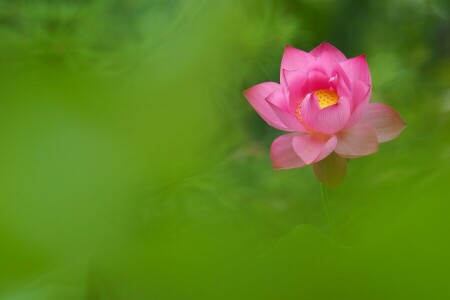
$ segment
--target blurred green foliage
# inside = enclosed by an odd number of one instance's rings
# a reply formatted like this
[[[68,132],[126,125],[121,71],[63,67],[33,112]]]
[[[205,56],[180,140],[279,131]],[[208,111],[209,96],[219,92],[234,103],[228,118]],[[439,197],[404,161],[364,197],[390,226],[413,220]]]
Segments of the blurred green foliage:
[[[361,299],[448,299],[450,295],[449,184],[450,172],[450,44],[449,1],[439,0],[276,0],[262,1],[152,0],[0,0],[0,252],[0,299]],[[338,246],[331,242],[318,184],[310,168],[273,172],[268,153],[272,139],[281,134],[264,123],[243,98],[242,90],[262,81],[278,81],[280,59],[286,43],[308,51],[326,39],[350,57],[366,53],[374,82],[372,101],[389,103],[407,121],[408,127],[397,140],[381,145],[377,155],[350,161],[347,181],[329,196],[338,227]]]

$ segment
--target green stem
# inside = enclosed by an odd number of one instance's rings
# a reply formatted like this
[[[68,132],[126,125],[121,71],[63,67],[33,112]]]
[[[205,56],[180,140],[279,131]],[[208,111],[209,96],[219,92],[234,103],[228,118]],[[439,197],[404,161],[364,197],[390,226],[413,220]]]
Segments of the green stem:
[[[333,242],[336,242],[337,236],[337,232],[335,223],[331,209],[328,201],[327,190],[325,186],[321,183],[320,182],[321,190],[321,194],[322,200],[326,213],[330,229],[331,234],[331,238]]]

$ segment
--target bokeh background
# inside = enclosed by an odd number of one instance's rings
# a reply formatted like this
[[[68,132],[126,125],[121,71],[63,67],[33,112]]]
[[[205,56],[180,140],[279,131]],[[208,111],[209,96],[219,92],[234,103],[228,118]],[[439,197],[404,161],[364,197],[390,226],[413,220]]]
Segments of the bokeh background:
[[[69,299],[450,299],[450,55],[449,1],[441,0],[266,0],[149,0],[0,0],[0,300]],[[331,243],[328,223],[320,197],[320,190],[311,168],[274,172],[269,161],[270,142],[281,133],[264,123],[241,95],[243,90],[262,81],[278,81],[280,59],[286,43],[308,51],[326,39],[350,57],[366,53],[373,79],[373,102],[385,102],[397,110],[409,126],[398,139],[380,146],[379,154],[350,161],[346,182],[329,196],[338,231],[337,244]]]

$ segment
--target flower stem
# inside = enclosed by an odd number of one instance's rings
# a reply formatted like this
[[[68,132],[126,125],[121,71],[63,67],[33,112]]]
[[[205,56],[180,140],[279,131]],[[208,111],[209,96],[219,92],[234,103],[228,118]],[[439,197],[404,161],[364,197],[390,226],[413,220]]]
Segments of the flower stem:
[[[326,213],[330,229],[331,237],[332,242],[336,242],[337,236],[337,231],[335,223],[331,209],[328,201],[327,190],[325,186],[321,183],[320,182],[321,192],[321,196],[322,200]]]

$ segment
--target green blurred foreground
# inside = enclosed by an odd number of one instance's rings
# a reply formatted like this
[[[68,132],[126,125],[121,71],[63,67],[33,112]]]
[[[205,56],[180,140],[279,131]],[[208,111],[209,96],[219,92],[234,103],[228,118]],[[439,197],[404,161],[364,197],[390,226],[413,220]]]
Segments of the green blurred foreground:
[[[0,8],[0,299],[127,299],[450,299],[450,238],[449,166],[450,158],[450,71],[449,6],[446,0],[317,1],[305,0],[261,1],[145,0],[80,0],[48,1],[2,0]],[[281,134],[264,123],[243,98],[241,91],[261,81],[278,81],[278,68],[285,43],[309,50],[326,39],[350,56],[367,53],[374,84],[373,102],[387,102],[408,122],[408,128],[396,141],[381,145],[379,154],[351,161],[347,179],[339,189],[329,194],[338,229],[338,245],[331,243],[319,187],[310,168],[273,172],[268,153],[272,139]]]

